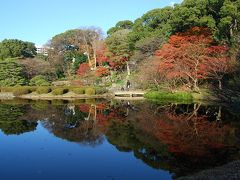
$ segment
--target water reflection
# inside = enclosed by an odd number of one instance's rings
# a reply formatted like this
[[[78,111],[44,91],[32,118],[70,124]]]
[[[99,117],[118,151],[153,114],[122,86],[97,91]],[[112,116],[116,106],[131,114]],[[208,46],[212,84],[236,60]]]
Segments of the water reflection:
[[[4,103],[0,104],[0,128],[2,132],[8,135],[15,134],[19,135],[23,133],[35,130],[39,122],[51,133],[55,136],[62,139],[84,145],[95,147],[100,145],[106,140],[117,148],[120,152],[133,152],[134,156],[153,168],[171,171],[175,177],[186,175],[230,162],[239,158],[239,119],[239,113],[222,105],[214,106],[198,104],[153,104],[148,102],[106,101],[97,102],[93,100],[73,102],[70,103],[58,101],[33,101],[15,105]]]
[[[30,121],[23,119],[19,119],[24,115],[25,111],[24,109],[21,105],[20,107],[18,106],[6,105],[0,104],[0,128],[4,133],[8,135],[15,134],[19,135],[25,132],[33,131],[35,130],[37,126],[37,122],[28,122]]]

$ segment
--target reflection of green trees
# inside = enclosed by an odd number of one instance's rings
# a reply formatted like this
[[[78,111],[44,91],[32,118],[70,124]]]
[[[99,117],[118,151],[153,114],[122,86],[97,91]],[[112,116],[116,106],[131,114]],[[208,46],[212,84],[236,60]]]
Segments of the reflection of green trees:
[[[16,106],[8,105],[0,104],[0,119],[1,123],[3,121],[12,121],[16,120],[21,116],[24,114],[23,108],[22,110],[19,106]]]
[[[46,110],[49,106],[50,102],[48,101],[37,101],[35,102],[30,106],[34,109],[37,110]]]
[[[27,132],[34,131],[36,129],[37,123],[38,122],[29,122],[25,120],[17,120],[15,121],[10,121],[0,122],[0,128],[6,135],[15,134],[19,135],[20,134]]]
[[[25,120],[20,120],[19,118],[24,115],[24,107],[18,106],[14,106],[6,104],[0,104],[0,128],[4,133],[8,135],[11,134],[23,134],[21,133],[32,131],[36,129],[37,123],[35,122],[29,122]]]

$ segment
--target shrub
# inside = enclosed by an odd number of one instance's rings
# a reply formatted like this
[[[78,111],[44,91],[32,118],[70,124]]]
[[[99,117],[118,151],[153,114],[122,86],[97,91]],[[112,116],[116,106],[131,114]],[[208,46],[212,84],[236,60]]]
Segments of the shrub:
[[[104,94],[108,92],[106,88],[97,88],[96,90],[96,94]]]
[[[14,88],[15,87],[1,87],[1,92],[13,92]]]
[[[90,69],[89,64],[87,63],[82,63],[81,65],[80,63],[79,69],[77,71],[77,75],[82,76],[86,74]]]
[[[54,95],[62,95],[68,92],[69,90],[66,88],[57,88],[53,90],[52,93]]]
[[[109,71],[106,67],[100,66],[102,67],[98,67],[98,69],[96,71],[96,76],[100,77],[109,75]]]
[[[33,77],[30,81],[29,85],[34,86],[34,85],[37,86],[49,86],[50,84],[46,79],[45,77],[41,75],[36,75],[38,76]]]
[[[46,94],[50,92],[51,92],[51,88],[47,87],[38,87],[36,90],[37,93],[40,94]]]
[[[25,86],[29,88],[28,89],[32,92],[36,91],[38,87],[34,86]]]
[[[31,92],[29,88],[27,87],[15,87],[13,91],[13,95],[16,96],[24,95],[25,94],[29,94]]]
[[[90,95],[95,95],[96,93],[95,89],[91,87],[89,87],[85,89],[85,94]]]
[[[157,100],[165,100],[182,101],[192,101],[193,99],[193,97],[191,93],[183,92],[170,93],[166,92],[152,91],[147,93],[144,96],[145,98]]]
[[[29,93],[36,91],[37,87],[23,86],[16,85],[18,86],[8,87],[2,87],[0,88],[1,92],[10,92],[17,91],[19,89],[28,89],[29,91]]]
[[[76,88],[71,88],[71,91],[77,94],[84,94],[85,92],[86,91],[82,88],[80,88],[74,87]]]

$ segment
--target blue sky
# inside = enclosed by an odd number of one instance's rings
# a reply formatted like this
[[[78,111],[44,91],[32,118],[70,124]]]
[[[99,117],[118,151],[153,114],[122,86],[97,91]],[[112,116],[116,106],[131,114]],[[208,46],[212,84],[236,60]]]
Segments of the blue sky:
[[[55,35],[70,29],[81,27],[92,26],[101,27],[106,32],[111,27],[121,20],[134,20],[153,8],[159,8],[170,5],[174,2],[178,3],[182,0],[108,0],[2,0],[0,3],[0,41],[6,38],[14,38],[33,42],[37,45],[43,45]]]

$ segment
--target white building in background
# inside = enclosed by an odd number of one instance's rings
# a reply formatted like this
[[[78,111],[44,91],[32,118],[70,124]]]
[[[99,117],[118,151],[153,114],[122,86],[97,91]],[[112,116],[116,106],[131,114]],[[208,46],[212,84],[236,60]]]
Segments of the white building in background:
[[[46,56],[48,56],[47,48],[42,46],[36,46],[36,48],[37,52],[36,50],[37,54],[42,54]]]

